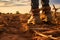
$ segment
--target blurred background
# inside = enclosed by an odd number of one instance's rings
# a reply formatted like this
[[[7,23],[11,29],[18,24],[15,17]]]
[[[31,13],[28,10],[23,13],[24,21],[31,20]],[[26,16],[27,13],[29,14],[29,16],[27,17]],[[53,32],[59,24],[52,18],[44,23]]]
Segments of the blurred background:
[[[30,4],[31,6],[31,0],[0,0],[0,12],[6,13],[10,12],[8,13],[16,13],[14,12],[18,11],[23,14],[25,13],[29,13],[29,12],[31,8]],[[50,0],[50,4],[52,8],[53,6],[52,7],[53,3],[56,7],[56,8],[60,8],[60,0]],[[39,4],[40,6],[38,7],[41,7],[41,0],[39,0]],[[57,11],[60,12],[60,10]]]

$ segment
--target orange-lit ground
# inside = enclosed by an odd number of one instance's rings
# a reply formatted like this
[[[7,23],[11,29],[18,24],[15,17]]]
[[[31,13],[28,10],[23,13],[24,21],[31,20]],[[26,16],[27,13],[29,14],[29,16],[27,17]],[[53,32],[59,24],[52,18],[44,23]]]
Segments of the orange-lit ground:
[[[38,24],[32,25],[34,24],[27,24],[27,22],[30,17],[30,15],[28,14],[3,14],[1,15],[0,16],[0,40],[60,40],[60,23],[59,25],[60,20],[56,20],[59,22],[55,25],[51,25],[45,24],[36,25]],[[58,18],[60,18],[60,14],[58,14]]]

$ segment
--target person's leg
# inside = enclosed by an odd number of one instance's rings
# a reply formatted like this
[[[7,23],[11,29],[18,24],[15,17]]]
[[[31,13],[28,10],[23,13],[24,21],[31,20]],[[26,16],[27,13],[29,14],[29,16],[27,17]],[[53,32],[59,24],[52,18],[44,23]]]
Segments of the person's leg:
[[[35,24],[40,24],[41,23],[39,10],[39,0],[31,0],[31,9],[33,20]]]
[[[47,17],[47,23],[51,23],[52,19],[51,10],[49,3],[49,0],[41,0],[42,8],[42,12],[44,12]]]

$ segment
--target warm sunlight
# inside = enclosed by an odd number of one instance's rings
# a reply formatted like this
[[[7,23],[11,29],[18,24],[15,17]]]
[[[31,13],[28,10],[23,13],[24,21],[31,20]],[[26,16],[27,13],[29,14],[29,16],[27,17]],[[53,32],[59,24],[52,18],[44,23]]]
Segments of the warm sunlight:
[[[31,8],[30,4],[31,6],[30,2],[31,4],[30,0],[0,0],[0,12],[7,13],[7,12],[12,13],[10,12],[15,13],[17,11],[19,11],[21,13],[29,13],[29,12]],[[59,1],[56,1],[52,0],[54,1],[50,0],[50,4],[53,9],[52,5],[54,4],[58,9],[60,6],[60,5]],[[40,2],[40,6],[41,8],[41,4]],[[60,12],[60,10],[57,11]]]
[[[12,13],[16,13],[16,11],[20,11],[19,12],[24,14],[25,13],[29,13],[30,9],[30,6],[13,6],[11,7],[0,7],[0,12],[7,13],[7,12]]]

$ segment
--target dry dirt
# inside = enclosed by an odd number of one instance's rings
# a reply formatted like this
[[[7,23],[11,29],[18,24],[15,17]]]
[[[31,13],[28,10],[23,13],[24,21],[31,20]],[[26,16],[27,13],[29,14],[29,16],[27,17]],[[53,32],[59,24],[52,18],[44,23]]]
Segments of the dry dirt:
[[[46,24],[39,24],[41,25],[33,24],[35,25],[31,24],[27,24],[27,20],[29,19],[30,15],[25,15],[19,14],[21,15],[13,15],[15,16],[11,15],[2,15],[2,17],[3,21],[2,21],[4,25],[2,26],[0,26],[0,40],[60,40],[60,24],[52,25],[51,23],[50,25]],[[1,23],[1,22],[0,21],[0,23]]]

